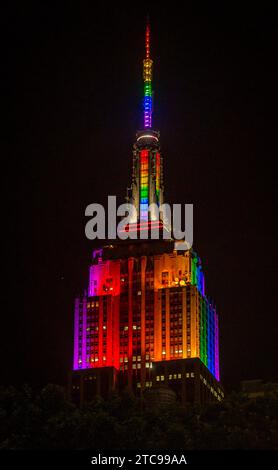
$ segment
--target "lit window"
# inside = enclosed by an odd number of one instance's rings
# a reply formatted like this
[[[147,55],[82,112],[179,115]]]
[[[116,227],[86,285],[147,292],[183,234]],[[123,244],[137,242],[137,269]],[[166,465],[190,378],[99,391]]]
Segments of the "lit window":
[[[141,383],[139,383],[141,382],[137,383],[137,388],[141,388]]]
[[[172,378],[172,374],[169,375],[169,380],[173,379]]]
[[[107,328],[106,325],[103,325],[103,329],[107,330],[105,329]]]
[[[141,363],[137,364],[137,369],[141,369],[141,364],[139,364]]]
[[[191,372],[191,377],[194,378],[195,374],[194,376],[194,372]]]
[[[175,380],[177,378],[177,374],[174,374],[173,377]]]
[[[188,373],[186,373],[186,378],[189,378],[190,376],[190,374]]]
[[[165,378],[163,374],[161,377],[160,375],[160,380],[163,381],[164,381]]]
[[[132,368],[135,369],[136,369],[136,364],[132,364]]]
[[[178,373],[178,378],[181,378],[181,373]]]
[[[160,377],[158,376],[156,376],[156,381],[160,381]]]
[[[124,331],[127,331],[128,330],[128,326],[125,326],[124,329]]]

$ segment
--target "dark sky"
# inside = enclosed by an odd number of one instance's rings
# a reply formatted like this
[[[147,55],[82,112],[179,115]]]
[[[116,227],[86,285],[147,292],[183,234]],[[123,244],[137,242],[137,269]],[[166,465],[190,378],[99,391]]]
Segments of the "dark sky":
[[[223,10],[216,4],[194,11],[186,4],[184,8],[158,5],[146,8],[142,2],[95,8],[95,2],[72,2],[53,7],[36,3],[2,11],[2,20],[7,28],[2,59],[3,95],[9,99],[5,122],[9,125],[3,141],[7,148],[2,159],[7,169],[3,172],[6,191],[2,216],[7,211],[2,229],[6,239],[3,245],[6,284],[2,284],[3,320],[1,347],[3,370],[0,381],[17,384],[27,382],[38,385],[50,382],[64,383],[71,364],[74,297],[86,288],[92,245],[84,236],[85,207],[92,202],[105,203],[108,194],[125,195],[125,188],[130,184],[132,147],[137,129],[141,127],[142,65],[146,13],[150,12],[152,35],[151,53],[154,60],[154,127],[160,130],[165,166],[166,199],[170,202],[194,204],[194,245],[203,262],[206,278],[207,294],[214,298],[220,317],[221,372],[224,385],[228,388],[237,386],[239,380],[257,378],[277,381],[277,273],[276,178],[274,142],[277,120],[275,64],[277,60],[277,25],[274,11],[243,7]]]

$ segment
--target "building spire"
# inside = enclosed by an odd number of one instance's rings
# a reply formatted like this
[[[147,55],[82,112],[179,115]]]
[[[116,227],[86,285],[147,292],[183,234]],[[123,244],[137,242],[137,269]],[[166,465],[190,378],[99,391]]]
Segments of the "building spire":
[[[145,40],[146,52],[146,59],[149,59],[150,57],[150,29],[149,16],[147,16],[146,29],[146,36]]]
[[[143,68],[144,90],[144,128],[146,129],[152,127],[152,68],[153,62],[150,57],[150,30],[149,17],[147,17],[146,31],[145,40],[145,45],[146,53],[145,58],[143,61]]]

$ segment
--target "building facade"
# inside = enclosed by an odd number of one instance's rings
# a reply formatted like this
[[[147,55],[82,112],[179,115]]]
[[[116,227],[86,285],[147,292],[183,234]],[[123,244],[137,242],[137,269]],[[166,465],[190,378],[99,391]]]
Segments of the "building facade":
[[[146,38],[146,57],[143,62],[144,72],[144,129],[138,132],[133,150],[132,183],[127,192],[127,201],[136,207],[136,212],[127,230],[139,235],[139,239],[113,240],[94,251],[90,268],[88,287],[85,294],[75,300],[74,339],[74,358],[70,384],[71,394],[78,401],[88,400],[97,394],[107,397],[112,390],[121,390],[127,387],[135,393],[142,395],[145,390],[163,385],[171,388],[182,402],[205,402],[212,399],[222,400],[223,392],[220,382],[219,361],[219,340],[218,317],[214,304],[206,297],[204,276],[200,259],[192,249],[178,251],[171,235],[171,229],[161,209],[164,202],[163,173],[163,161],[160,149],[159,132],[152,130],[152,61],[150,57],[149,27],[147,25]],[[158,240],[150,239],[149,234],[152,229],[158,229]],[[162,239],[160,235],[164,230],[168,231],[168,239]],[[157,204],[158,211],[148,207],[153,203]]]

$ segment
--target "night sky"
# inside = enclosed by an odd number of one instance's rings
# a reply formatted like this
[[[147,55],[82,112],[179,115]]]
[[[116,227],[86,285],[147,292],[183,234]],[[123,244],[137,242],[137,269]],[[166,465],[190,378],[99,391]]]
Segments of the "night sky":
[[[3,93],[8,102],[5,124],[8,128],[3,140],[7,148],[2,155],[2,169],[6,193],[2,203],[2,232],[6,241],[2,242],[5,280],[2,284],[1,356],[3,367],[0,382],[16,384],[27,382],[36,387],[51,382],[64,384],[72,362],[73,307],[75,295],[82,294],[88,280],[88,271],[93,243],[85,238],[85,207],[92,202],[105,203],[108,194],[117,195],[122,203],[131,178],[132,148],[136,132],[142,125],[142,60],[144,56],[144,34],[146,13],[151,15],[151,55],[154,61],[154,128],[160,130],[164,160],[166,200],[171,203],[194,203],[194,247],[203,261],[207,294],[215,300],[220,318],[220,361],[222,381],[226,388],[237,387],[240,380],[260,378],[269,381],[277,380],[277,271],[276,180],[274,138],[277,122],[275,63],[277,64],[277,24],[272,10],[236,7],[225,11],[215,4],[204,10],[157,5],[146,8],[142,2],[95,8],[95,2],[74,2],[53,7],[36,3],[3,10],[1,15],[7,29],[2,60]]]

